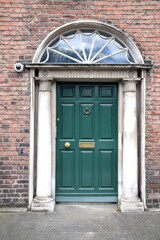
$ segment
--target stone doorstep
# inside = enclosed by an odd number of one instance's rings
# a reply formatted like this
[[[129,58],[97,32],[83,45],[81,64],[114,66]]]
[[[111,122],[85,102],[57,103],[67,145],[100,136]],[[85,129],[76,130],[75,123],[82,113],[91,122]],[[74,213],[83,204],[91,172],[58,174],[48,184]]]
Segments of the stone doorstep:
[[[0,209],[0,213],[18,213],[23,212],[23,213],[28,211],[28,208],[23,207],[25,208],[16,207],[18,208],[14,207],[3,207],[1,208]]]
[[[147,208],[146,210],[149,212],[160,212],[160,208]]]
[[[31,205],[31,211],[34,212],[54,212],[55,204],[55,202],[53,201],[44,203],[40,203],[33,201]]]
[[[121,213],[122,212],[134,212],[132,213],[136,212],[134,213],[138,212],[136,213],[140,212],[144,212],[144,206],[142,202],[127,202],[121,201],[120,206]]]
[[[30,210],[29,208],[25,208],[24,206],[24,208],[14,207],[1,207],[0,209],[0,213],[22,213],[20,212],[24,213],[30,211]],[[151,212],[160,212],[160,208],[145,208],[144,211]],[[38,210],[38,209],[34,209],[36,213],[36,210]],[[132,212],[134,211],[129,211]],[[139,210],[138,212],[140,212]]]

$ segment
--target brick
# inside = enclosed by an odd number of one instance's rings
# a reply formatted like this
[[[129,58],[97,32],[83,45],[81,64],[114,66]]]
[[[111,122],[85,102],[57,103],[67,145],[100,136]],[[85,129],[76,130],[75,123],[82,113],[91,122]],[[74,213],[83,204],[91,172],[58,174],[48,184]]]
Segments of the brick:
[[[132,38],[139,48],[143,56],[147,59],[151,59],[154,64],[154,69],[147,73],[146,86],[146,191],[149,192],[159,191],[160,187],[159,179],[154,178],[160,176],[160,83],[160,6],[159,1],[154,0],[123,0],[112,0],[108,1],[104,0],[85,1],[63,0],[59,1],[55,0],[45,1],[38,0],[34,1],[15,0],[14,4],[9,0],[0,0],[0,4],[2,5],[0,18],[1,24],[0,28],[1,36],[0,65],[0,106],[1,110],[0,125],[0,170],[3,174],[4,178],[0,176],[0,190],[4,191],[1,196],[0,202],[6,205],[19,204],[27,204],[28,195],[25,193],[28,189],[29,171],[29,152],[30,101],[30,96],[31,92],[30,87],[29,71],[27,70],[22,74],[17,74],[13,68],[15,62],[22,61],[31,61],[37,48],[41,42],[51,31],[64,24],[79,19],[93,19],[112,24],[126,33]],[[151,194],[147,200],[148,207],[160,206],[159,196]],[[19,193],[18,197],[10,195],[12,188]],[[22,146],[23,152],[19,152]]]

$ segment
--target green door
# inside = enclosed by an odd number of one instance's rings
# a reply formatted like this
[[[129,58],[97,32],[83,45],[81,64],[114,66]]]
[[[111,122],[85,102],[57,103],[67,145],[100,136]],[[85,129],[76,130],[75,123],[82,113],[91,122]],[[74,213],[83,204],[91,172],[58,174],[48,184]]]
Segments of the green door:
[[[80,84],[62,83],[57,86],[57,151],[56,174],[56,202],[65,202],[69,201],[76,202],[117,202],[117,128],[117,85],[113,83],[109,84],[104,83],[96,84]]]

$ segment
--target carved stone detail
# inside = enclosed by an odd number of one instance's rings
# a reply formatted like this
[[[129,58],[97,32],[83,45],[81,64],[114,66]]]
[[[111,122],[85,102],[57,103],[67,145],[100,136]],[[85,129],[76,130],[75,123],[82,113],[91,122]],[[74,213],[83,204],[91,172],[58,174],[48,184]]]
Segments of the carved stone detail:
[[[105,69],[102,67],[101,67],[98,69],[88,66],[88,68],[83,69],[85,68],[80,69],[79,67],[75,68],[76,67],[69,68],[68,66],[64,69],[61,68],[57,69],[49,69],[39,70],[39,76],[34,78],[36,79],[34,80],[44,80],[42,81],[57,79],[65,79],[63,80],[69,79],[92,78],[92,79],[96,78],[107,79],[119,79],[134,80],[138,79],[138,74],[137,70],[120,69],[116,69],[115,67]]]
[[[49,78],[58,79],[78,79],[85,78],[106,79],[127,79],[128,77],[128,71],[122,70],[114,70],[109,69],[105,70],[101,69],[97,70],[92,69],[94,70],[88,69],[89,70],[72,69],[60,70],[62,69],[56,70],[56,69],[50,71],[48,76]]]
[[[93,76],[93,74],[91,70],[87,71],[84,71],[84,78],[92,78]]]
[[[129,70],[131,71],[128,71],[128,77],[131,78],[137,78],[137,71],[133,70]]]
[[[47,70],[42,70],[40,71],[39,72],[39,77],[47,77],[49,75],[49,71]]]
[[[51,87],[52,81],[45,81],[41,80],[43,81],[39,81],[39,91],[45,91],[50,92],[51,91]]]
[[[137,81],[133,81],[129,80],[131,81],[123,81],[124,85],[124,92],[136,92],[136,85]]]

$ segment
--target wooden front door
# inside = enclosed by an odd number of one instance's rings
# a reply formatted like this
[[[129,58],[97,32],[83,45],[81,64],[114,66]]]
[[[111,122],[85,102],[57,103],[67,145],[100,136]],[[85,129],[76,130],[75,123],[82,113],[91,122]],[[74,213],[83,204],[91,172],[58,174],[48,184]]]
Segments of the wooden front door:
[[[57,145],[56,180],[56,202],[66,202],[70,201],[75,202],[117,202],[117,191],[118,186],[117,181],[117,132],[117,85],[113,83],[102,83],[96,84],[90,83],[86,84],[60,83],[57,87]]]

